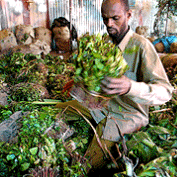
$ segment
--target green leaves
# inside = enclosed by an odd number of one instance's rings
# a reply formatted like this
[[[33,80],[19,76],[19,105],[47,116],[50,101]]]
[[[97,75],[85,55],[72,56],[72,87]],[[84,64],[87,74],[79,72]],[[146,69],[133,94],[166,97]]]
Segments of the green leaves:
[[[101,61],[101,59],[95,59],[95,63],[98,69],[102,70],[104,67],[104,65]]]
[[[32,155],[36,155],[38,151],[38,147],[36,147],[29,149],[29,150]]]
[[[25,171],[30,167],[30,163],[25,162],[25,164],[24,162],[21,166],[21,171]]]
[[[15,155],[13,154],[9,154],[8,156],[7,154],[7,159],[8,161],[11,160],[15,159]]]
[[[60,109],[52,108],[48,106],[44,106],[34,110],[27,116],[23,118],[22,125],[20,129],[18,138],[16,143],[9,144],[2,142],[0,144],[0,158],[4,159],[9,168],[9,174],[13,175],[21,172],[22,171],[27,171],[30,167],[34,166],[48,166],[52,165],[56,166],[61,163],[60,157],[58,155],[62,146],[62,142],[57,139],[50,138],[42,133],[53,124],[57,114],[61,111]],[[65,154],[66,157],[66,151]]]
[[[128,68],[127,64],[122,55],[121,51],[111,42],[110,41],[108,35],[104,34],[103,36],[99,34],[95,35],[91,35],[87,34],[80,38],[79,45],[78,53],[77,55],[73,55],[73,61],[75,61],[76,68],[75,77],[75,82],[81,82],[86,86],[89,91],[92,91],[101,92],[101,87],[100,89],[101,80],[105,77],[103,76],[118,77],[125,73]]]
[[[155,169],[153,168],[147,168],[147,169],[143,171],[143,172],[139,174],[141,177],[154,177],[155,175]]]
[[[75,73],[76,75],[80,75],[81,71],[82,73],[82,68],[77,68]]]
[[[39,96],[38,90],[41,93],[37,88],[35,88],[34,84],[38,84],[44,88],[46,88],[49,93],[50,91],[50,97],[52,98],[64,100],[68,99],[69,96],[62,93],[63,88],[68,81],[72,80],[73,75],[75,71],[75,68],[73,63],[63,60],[59,57],[55,56],[55,57],[49,54],[43,57],[40,55],[25,54],[19,53],[15,53],[11,55],[0,55],[0,79],[6,83],[11,86],[11,99],[15,101],[37,101],[41,99]],[[33,84],[33,89],[29,84],[24,86],[27,83]],[[21,88],[20,86],[15,84],[21,84]],[[18,87],[19,89],[13,90]],[[46,96],[43,97],[47,98]]]

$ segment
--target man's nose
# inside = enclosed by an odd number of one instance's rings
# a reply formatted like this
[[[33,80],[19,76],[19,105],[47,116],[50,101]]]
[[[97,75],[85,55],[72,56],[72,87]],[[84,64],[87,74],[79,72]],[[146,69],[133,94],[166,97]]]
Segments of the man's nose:
[[[110,17],[107,22],[107,26],[110,27],[114,26],[113,25],[113,21]]]

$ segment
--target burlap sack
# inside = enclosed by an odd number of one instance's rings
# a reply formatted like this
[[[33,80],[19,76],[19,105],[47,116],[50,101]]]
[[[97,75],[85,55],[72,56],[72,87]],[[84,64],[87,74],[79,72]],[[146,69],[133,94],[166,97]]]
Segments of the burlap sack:
[[[164,55],[160,55],[160,58],[165,68],[173,67],[172,68],[174,67],[174,69],[177,64],[177,54],[162,54]]]
[[[46,56],[49,52],[50,54],[51,48],[45,41],[38,40],[34,40],[33,42],[29,44],[25,44],[17,46],[11,49],[11,53],[15,53],[18,52],[26,54],[29,53],[36,55],[44,53]]]
[[[135,32],[140,35],[144,35],[142,36],[146,37],[148,36],[148,27],[146,26],[138,26],[137,28],[136,26]]]
[[[175,48],[177,47],[173,46],[171,47],[172,44],[175,45],[174,43],[177,43],[177,37],[175,36],[164,36],[164,37],[156,39],[157,40],[153,41],[153,43],[157,51],[157,52],[161,52],[162,54],[162,52],[169,53],[171,52],[171,54],[173,50],[174,51],[173,53],[175,52]]]
[[[155,48],[158,53],[163,53],[165,50],[165,48],[162,42],[158,42],[160,43],[155,44]]]
[[[61,119],[61,113],[60,113],[56,116],[56,120],[57,120],[53,125],[52,129],[48,130],[50,131],[44,132],[45,133],[49,136],[56,139],[62,139],[64,141],[68,138],[72,136],[73,135],[75,131],[74,128],[71,127],[65,122]]]
[[[155,41],[156,38],[153,36],[151,37],[147,37],[147,39],[151,42]]]
[[[62,26],[60,27],[55,27],[52,29],[54,41],[55,41],[56,48],[58,51],[62,51],[66,52],[70,51],[70,31],[68,27],[67,26],[63,27]]]
[[[1,30],[0,33],[0,52],[8,50],[12,47],[17,46],[17,43],[16,38],[13,32],[9,29],[3,29],[5,30]]]
[[[32,26],[30,25],[20,25],[22,24],[18,25],[15,27],[15,35],[17,39],[17,43],[20,45],[23,44],[28,44],[32,43],[32,42],[35,37],[34,30]]]
[[[41,41],[45,41],[49,46],[51,46],[52,40],[52,31],[47,28],[43,27],[36,27],[38,28],[34,28],[35,34],[35,38],[41,40]]]
[[[7,93],[3,92],[0,90],[0,108],[2,106],[9,105],[8,101],[8,97]]]
[[[170,48],[170,52],[173,53],[177,53],[177,42],[175,42],[171,44]]]

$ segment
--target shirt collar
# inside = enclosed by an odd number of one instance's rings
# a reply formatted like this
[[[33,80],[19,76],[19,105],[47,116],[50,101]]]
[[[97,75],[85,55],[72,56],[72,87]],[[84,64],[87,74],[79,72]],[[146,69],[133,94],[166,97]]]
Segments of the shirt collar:
[[[133,32],[130,28],[129,30],[122,40],[119,44],[118,46],[122,52],[123,52],[125,48],[133,34]]]

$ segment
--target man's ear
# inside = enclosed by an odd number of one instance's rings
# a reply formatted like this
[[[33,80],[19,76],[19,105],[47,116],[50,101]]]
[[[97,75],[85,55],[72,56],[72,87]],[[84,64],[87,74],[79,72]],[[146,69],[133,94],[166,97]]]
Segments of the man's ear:
[[[132,16],[132,10],[131,9],[127,12],[127,16],[129,20]]]

